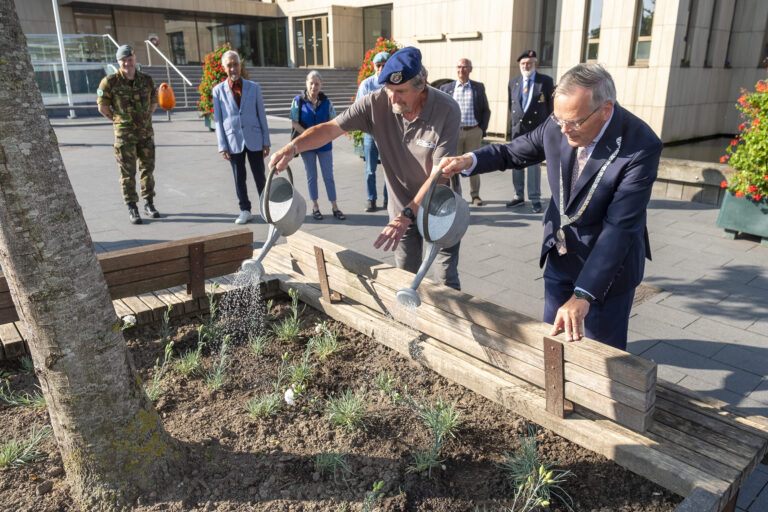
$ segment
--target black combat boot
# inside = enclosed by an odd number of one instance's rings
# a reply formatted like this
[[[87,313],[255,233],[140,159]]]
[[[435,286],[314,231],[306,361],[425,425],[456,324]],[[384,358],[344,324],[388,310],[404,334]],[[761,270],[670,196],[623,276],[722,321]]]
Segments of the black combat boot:
[[[159,218],[160,214],[156,209],[153,204],[153,201],[150,199],[145,201],[144,210],[147,215],[152,218]]]
[[[135,202],[129,202],[128,205],[129,215],[129,219],[132,224],[142,224],[142,220],[139,213],[137,206]]]

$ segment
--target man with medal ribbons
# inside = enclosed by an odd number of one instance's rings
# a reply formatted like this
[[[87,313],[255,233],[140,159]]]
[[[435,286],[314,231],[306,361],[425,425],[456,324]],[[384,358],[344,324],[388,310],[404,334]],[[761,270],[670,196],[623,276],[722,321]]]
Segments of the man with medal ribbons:
[[[448,177],[461,173],[465,177],[508,168],[523,168],[546,161],[547,177],[552,195],[543,218],[544,233],[539,265],[544,266],[545,296],[544,322],[553,324],[552,335],[564,330],[567,341],[576,341],[585,336],[626,351],[629,315],[636,287],[642,280],[646,258],[651,258],[646,221],[646,210],[657,173],[662,143],[648,125],[617,103],[615,86],[609,73],[599,63],[578,64],[563,75],[554,91],[554,111],[551,117],[537,128],[505,144],[490,145],[472,153],[443,159],[439,166]]]

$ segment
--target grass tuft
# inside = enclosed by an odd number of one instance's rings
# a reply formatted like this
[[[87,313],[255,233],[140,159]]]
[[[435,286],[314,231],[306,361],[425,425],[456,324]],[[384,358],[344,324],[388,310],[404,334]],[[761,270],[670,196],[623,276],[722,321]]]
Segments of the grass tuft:
[[[261,396],[254,397],[246,403],[246,409],[251,417],[257,419],[263,419],[277,414],[282,407],[282,398],[280,392],[274,392]]]
[[[22,440],[13,438],[6,442],[0,444],[0,468],[14,467],[45,458],[47,455],[39,448],[39,444],[45,439],[50,436],[52,432],[51,427],[46,425],[39,429],[35,423],[31,428],[29,438]]]
[[[327,400],[326,409],[329,421],[335,426],[339,426],[350,431],[356,430],[361,428],[365,430],[368,416],[365,412],[365,403],[362,393],[348,390],[336,397],[331,397]]]

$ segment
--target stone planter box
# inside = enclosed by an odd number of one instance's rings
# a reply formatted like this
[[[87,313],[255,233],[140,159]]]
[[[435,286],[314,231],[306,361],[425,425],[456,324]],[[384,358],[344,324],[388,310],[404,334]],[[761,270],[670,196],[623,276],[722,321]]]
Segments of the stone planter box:
[[[761,244],[768,246],[768,200],[755,201],[744,197],[738,198],[728,191],[724,196],[717,221],[717,226],[724,228],[726,237],[733,239],[739,232],[761,237]]]

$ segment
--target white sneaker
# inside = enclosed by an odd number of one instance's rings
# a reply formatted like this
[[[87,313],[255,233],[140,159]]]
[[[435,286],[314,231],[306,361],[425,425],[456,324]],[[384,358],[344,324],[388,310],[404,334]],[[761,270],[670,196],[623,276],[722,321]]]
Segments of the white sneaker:
[[[249,222],[252,218],[252,216],[251,212],[246,210],[242,210],[240,214],[236,220],[235,219],[235,224],[245,224]]]

